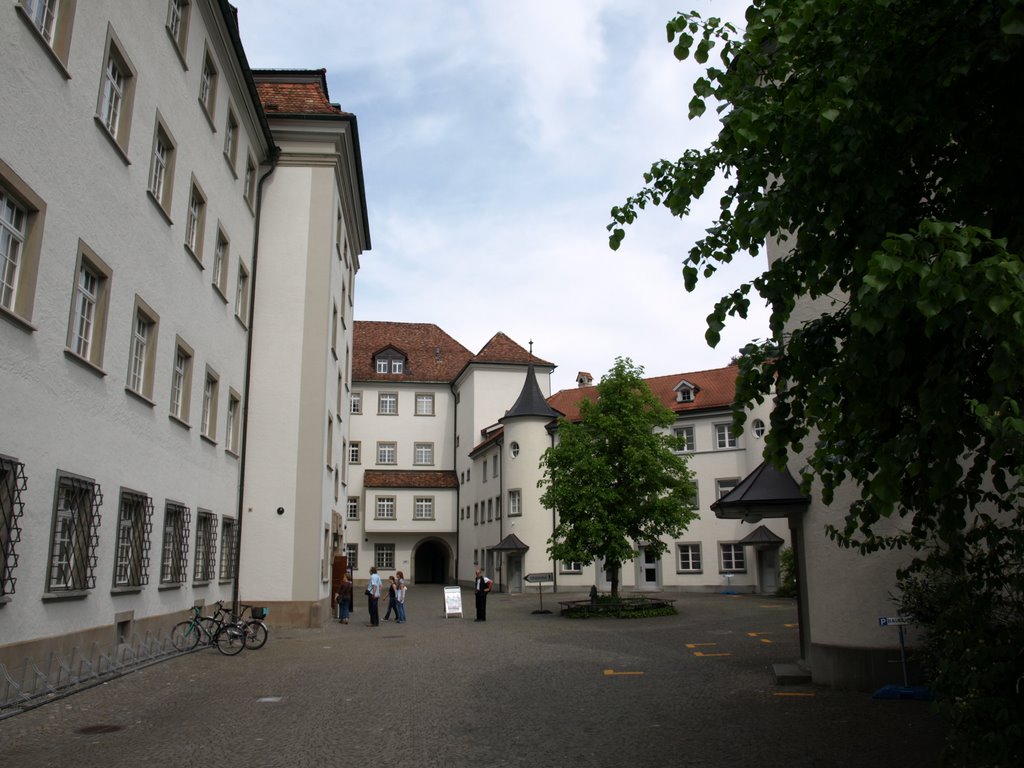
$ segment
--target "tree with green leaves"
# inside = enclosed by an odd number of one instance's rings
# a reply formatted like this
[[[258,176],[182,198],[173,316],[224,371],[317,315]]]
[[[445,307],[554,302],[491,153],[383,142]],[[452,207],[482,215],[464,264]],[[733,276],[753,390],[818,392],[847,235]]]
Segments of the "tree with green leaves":
[[[675,423],[675,414],[655,397],[642,377],[643,370],[627,358],[616,358],[615,364],[597,385],[597,400],[581,400],[579,421],[558,420],[558,442],[544,453],[540,461],[544,476],[537,486],[545,489],[540,502],[557,513],[558,521],[547,545],[552,559],[590,564],[599,559],[612,573],[612,594],[618,596],[618,568],[638,555],[640,545],[660,556],[667,548],[662,536],[679,536],[697,515],[693,507],[697,489],[685,459],[675,452],[683,449],[681,439],[661,431]]]
[[[762,275],[727,292],[708,319],[707,339],[713,347],[728,316],[745,317],[755,294],[770,306],[770,339],[744,348],[735,406],[738,425],[747,404],[775,399],[765,458],[781,468],[792,451],[806,460],[805,488],[816,480],[827,505],[840,485],[853,483],[860,495],[829,533],[839,544],[868,553],[887,548],[910,548],[913,563],[899,574],[904,604],[928,633],[922,652],[949,723],[951,755],[975,765],[1024,764],[1024,361],[1024,98],[1024,0],[757,0],[746,9],[744,29],[690,12],[668,22],[667,35],[680,61],[691,56],[704,67],[689,105],[691,119],[716,109],[722,126],[710,146],[652,164],[641,190],[611,212],[610,245],[618,249],[629,226],[647,205],[662,206],[683,218],[716,177],[726,179],[717,219],[683,260],[687,291],[741,254],[760,256],[766,243],[779,243],[781,254]],[[879,532],[894,521],[898,532]]]

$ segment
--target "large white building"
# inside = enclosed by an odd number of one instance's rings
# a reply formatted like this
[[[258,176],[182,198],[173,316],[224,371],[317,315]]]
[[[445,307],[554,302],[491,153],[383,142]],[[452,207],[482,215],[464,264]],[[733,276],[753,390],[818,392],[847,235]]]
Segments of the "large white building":
[[[365,580],[372,565],[386,575],[398,569],[414,581],[469,583],[478,564],[507,591],[523,591],[529,573],[552,573],[548,589],[586,591],[593,585],[605,590],[611,585],[601,564],[553,563],[545,551],[556,519],[540,502],[540,456],[557,438],[556,417],[577,418],[580,400],[597,395],[588,374],[580,374],[580,388],[550,394],[550,374],[554,367],[499,332],[475,355],[434,325],[357,321],[355,325],[348,494],[343,544],[356,580]],[[784,520],[758,525],[716,518],[709,506],[760,464],[768,406],[749,414],[749,430],[739,437],[733,434],[730,410],[735,390],[736,367],[647,379],[654,394],[678,415],[673,430],[686,438],[688,461],[697,476],[699,519],[658,558],[640,543],[640,556],[622,570],[621,583],[626,589],[773,592],[778,584],[778,549],[789,537]]]
[[[193,605],[235,598],[279,607],[282,623],[316,624],[329,601],[327,570],[333,504],[339,493],[340,444],[345,440],[354,276],[369,239],[355,118],[329,102],[323,71],[252,72],[245,58],[234,8],[224,0],[125,1],[19,0],[0,8],[0,60],[7,75],[0,84],[0,473],[0,662],[11,670],[55,652],[64,656],[161,634]]]

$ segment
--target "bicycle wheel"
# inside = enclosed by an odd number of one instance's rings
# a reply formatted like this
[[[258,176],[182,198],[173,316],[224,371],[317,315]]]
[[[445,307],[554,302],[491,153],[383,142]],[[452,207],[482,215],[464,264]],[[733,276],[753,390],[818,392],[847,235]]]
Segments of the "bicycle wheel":
[[[193,621],[184,621],[177,624],[172,628],[171,635],[171,640],[173,647],[179,651],[192,650],[198,644],[201,631]]]
[[[211,617],[203,617],[199,619],[200,628],[196,629],[199,635],[199,643],[203,645],[207,645],[214,642],[216,636],[222,625],[215,619]]]
[[[262,621],[256,620],[250,620],[245,623],[246,636],[245,641],[246,647],[250,649],[259,649],[265,644],[268,638],[268,628]]]
[[[227,655],[235,655],[241,652],[246,646],[246,633],[243,625],[235,624],[227,624],[220,628],[214,638],[214,642],[221,653]]]

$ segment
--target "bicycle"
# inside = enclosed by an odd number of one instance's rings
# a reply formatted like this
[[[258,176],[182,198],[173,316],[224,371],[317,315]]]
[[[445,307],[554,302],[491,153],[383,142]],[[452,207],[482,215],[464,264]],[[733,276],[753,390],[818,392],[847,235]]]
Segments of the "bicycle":
[[[241,605],[241,610],[238,614],[237,621],[241,623],[245,630],[245,646],[250,649],[259,649],[265,644],[268,638],[268,626],[261,620],[267,617],[268,608]],[[248,611],[250,615],[249,619],[243,619],[244,614]]]
[[[215,645],[223,655],[236,655],[246,647],[246,633],[244,627],[237,623],[226,622],[220,617],[226,613],[222,601],[217,601],[218,609],[214,616],[203,617],[198,606],[192,606],[193,618],[180,622],[173,627],[171,633],[171,643],[178,651],[191,651],[201,643]]]

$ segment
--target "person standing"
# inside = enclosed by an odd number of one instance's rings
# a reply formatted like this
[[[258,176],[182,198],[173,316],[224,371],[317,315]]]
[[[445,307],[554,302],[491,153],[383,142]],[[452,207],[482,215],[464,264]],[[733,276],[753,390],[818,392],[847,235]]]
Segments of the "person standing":
[[[394,612],[397,621],[398,615],[398,611],[396,599],[396,587],[397,583],[394,575],[389,577],[389,588],[387,596],[387,609],[384,618],[385,621],[390,619],[392,612]]]
[[[352,596],[352,584],[348,577],[347,573],[343,574],[337,597],[338,615],[338,621],[347,625],[350,612]]]
[[[396,575],[397,579],[395,588],[396,598],[397,623],[403,623],[406,621],[405,606],[406,587],[403,572],[399,570]]]
[[[483,575],[481,568],[477,567],[474,585],[475,597],[476,617],[475,621],[486,621],[486,605],[487,595],[491,590],[493,583],[491,579]]]
[[[371,566],[370,571],[370,579],[367,591],[370,620],[368,627],[378,627],[380,622],[379,615],[379,599],[381,595],[382,583],[379,575],[375,566]]]

